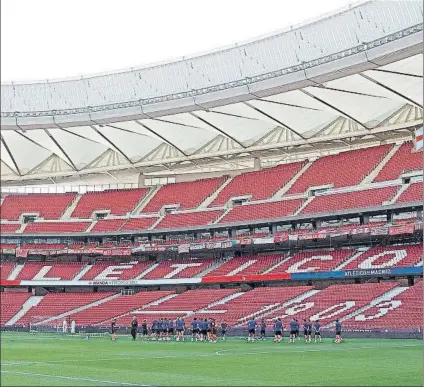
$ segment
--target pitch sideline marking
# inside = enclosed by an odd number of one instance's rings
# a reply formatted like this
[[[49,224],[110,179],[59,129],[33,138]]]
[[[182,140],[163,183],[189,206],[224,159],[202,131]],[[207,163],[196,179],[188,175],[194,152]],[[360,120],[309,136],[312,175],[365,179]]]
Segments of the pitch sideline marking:
[[[96,383],[101,383],[117,385],[135,386],[148,387],[153,387],[152,385],[138,384],[126,382],[122,382],[106,380],[86,378],[82,378],[69,376],[58,375],[46,374],[34,373],[17,371],[13,371],[1,370],[1,373],[6,373],[20,375],[33,376],[53,378],[71,380],[80,381],[84,381]]]
[[[185,358],[212,357],[216,356],[241,355],[271,354],[276,353],[282,353],[275,351],[267,351],[245,352],[231,352],[233,349],[225,349],[214,353],[202,354],[198,354],[191,356],[172,355],[164,356],[141,357],[119,358],[111,358],[89,359],[85,360],[77,359],[73,359],[41,362],[39,361],[22,361],[0,362],[1,366],[12,366],[17,365],[22,366],[26,365],[49,364],[55,364],[75,362],[89,362],[126,360],[131,359],[143,360],[156,359]],[[367,346],[362,347],[348,347],[335,349],[334,347],[332,348],[298,349],[293,352],[300,352],[298,353],[309,352],[334,351],[355,350],[368,349],[381,348],[383,347]],[[405,345],[395,346],[391,346],[391,348],[413,347],[417,347],[422,345],[406,344]],[[270,349],[276,349],[279,347],[266,347]],[[264,348],[256,348],[260,350]]]
[[[373,349],[382,348],[384,347],[366,346],[361,347],[349,347],[334,349],[336,348],[328,348],[295,350],[294,352],[297,353],[311,352],[332,351],[357,350],[368,349]],[[223,350],[215,352],[215,355],[219,356],[232,355],[230,356],[239,355],[250,355],[263,354],[267,354],[282,353],[275,351],[267,351],[245,352],[231,352],[230,353],[231,349],[226,349],[228,350]],[[415,347],[421,347],[421,345],[405,344],[406,345],[393,346],[389,347],[392,348]],[[267,347],[270,348],[277,348],[275,347]],[[257,349],[263,349],[262,347]]]

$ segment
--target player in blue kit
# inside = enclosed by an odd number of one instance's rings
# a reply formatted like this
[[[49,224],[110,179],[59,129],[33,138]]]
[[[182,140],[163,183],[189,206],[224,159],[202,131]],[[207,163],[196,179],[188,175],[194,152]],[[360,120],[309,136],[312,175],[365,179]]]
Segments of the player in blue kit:
[[[256,321],[253,319],[252,319],[248,321],[248,341],[254,342],[255,335],[256,329]]]
[[[314,324],[314,339],[315,343],[317,342],[317,338],[319,338],[319,341],[322,342],[321,331],[320,332],[321,327],[319,321],[320,320],[316,320]]]
[[[309,317],[306,323],[306,329],[307,327],[306,333],[306,337],[305,339],[307,343],[309,343],[311,342],[312,328],[312,323],[310,319]]]
[[[297,319],[295,319],[296,325],[296,333],[295,335],[298,340],[300,340],[299,333],[299,327],[300,329],[299,324],[299,323]]]
[[[341,332],[342,328],[341,324],[338,319],[337,319],[335,323],[335,343],[341,343],[343,339],[342,340]]]
[[[154,319],[152,322],[151,329],[151,338],[152,340],[156,340],[157,338],[157,320]]]
[[[199,334],[200,332],[199,326],[199,322],[195,316],[191,324],[192,330],[192,338],[191,340],[192,342],[195,341],[197,342],[200,338]]]
[[[171,318],[168,322],[168,335],[170,341],[174,335],[174,322]]]
[[[305,318],[303,321],[303,325],[304,337],[306,343],[307,341],[307,334],[308,328],[307,321]]]
[[[168,333],[169,326],[169,322],[167,318],[165,318],[163,322],[162,329],[163,327],[163,339],[164,341],[168,341],[169,339],[169,331]]]
[[[202,321],[201,320],[199,324],[200,326],[200,341],[202,341],[202,342],[207,340],[207,332],[208,324],[206,319]]]
[[[290,337],[289,342],[291,343],[295,343],[296,337],[296,332],[298,325],[295,319],[293,318],[290,322],[289,324],[290,328]]]
[[[278,318],[274,325],[274,331],[275,335],[274,342],[281,342],[282,338],[282,334],[283,328],[282,329],[283,324],[282,323],[281,318]]]
[[[176,337],[176,341],[184,341],[184,328],[185,328],[184,324],[184,320],[180,317],[176,320],[176,329],[177,333]]]

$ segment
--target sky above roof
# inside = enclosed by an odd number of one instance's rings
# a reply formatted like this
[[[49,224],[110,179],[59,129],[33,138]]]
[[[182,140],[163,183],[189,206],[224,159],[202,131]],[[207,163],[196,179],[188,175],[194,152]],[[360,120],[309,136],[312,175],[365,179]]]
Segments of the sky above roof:
[[[152,1],[128,0],[115,1],[111,0],[1,0],[1,82],[52,79],[91,74],[142,65],[206,51],[246,40],[300,23],[352,3],[347,0],[299,0],[295,1],[271,0],[217,0],[211,1],[179,0],[156,0]]]

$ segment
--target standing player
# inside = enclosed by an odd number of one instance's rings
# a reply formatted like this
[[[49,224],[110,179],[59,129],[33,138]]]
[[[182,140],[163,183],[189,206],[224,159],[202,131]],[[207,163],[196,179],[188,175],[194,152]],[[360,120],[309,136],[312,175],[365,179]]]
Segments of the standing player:
[[[192,337],[191,341],[193,342],[195,341],[197,342],[199,338],[200,340],[199,334],[200,330],[199,329],[199,323],[196,317],[195,316],[191,324],[192,330]]]
[[[343,339],[342,340],[341,333],[342,328],[341,326],[341,322],[340,324],[339,319],[336,319],[335,326],[335,341],[333,342],[337,343],[341,343]]]
[[[152,322],[151,330],[151,334],[152,340],[157,340],[158,324],[158,322],[155,318]]]
[[[289,342],[291,343],[295,343],[296,338],[296,334],[297,324],[295,319],[294,318],[290,321],[289,326],[290,324],[290,338]]]
[[[320,332],[321,327],[319,321],[320,320],[316,320],[314,324],[314,339],[315,343],[317,342],[317,338],[319,337],[319,341],[322,342],[321,331]]]
[[[116,321],[114,318],[111,323],[111,335],[112,341],[116,341]]]
[[[281,318],[278,318],[274,325],[274,331],[275,335],[274,342],[281,342],[282,338],[282,323]]]
[[[165,318],[163,322],[163,332],[164,336],[163,340],[166,341],[170,340],[169,339],[169,322],[167,318]]]
[[[305,343],[308,342],[308,322],[305,318],[303,321],[303,325],[304,335]]]
[[[266,338],[266,324],[265,319],[263,319],[261,320],[260,331],[260,338],[261,340],[265,340]]]
[[[296,325],[296,333],[295,335],[298,340],[300,340],[299,333],[299,323],[297,319],[295,319]]]
[[[211,341],[211,319],[207,320],[206,318],[205,322],[206,320],[207,328],[207,341]]]
[[[222,339],[224,342],[226,338],[226,334],[228,327],[228,325],[225,320],[221,323],[221,329]]]
[[[148,330],[147,321],[144,319],[141,326],[142,330],[142,340],[147,338],[148,336]]]
[[[306,338],[305,339],[307,343],[309,343],[311,342],[312,328],[312,323],[309,317],[306,324],[307,330]]]
[[[171,318],[168,322],[168,332],[169,340],[173,340],[172,339],[174,335],[174,322]]]
[[[131,323],[131,335],[133,339],[131,340],[135,341],[136,339],[138,326],[138,322],[135,316],[134,316]]]
[[[176,330],[177,332],[176,341],[184,341],[184,320],[180,317],[178,317],[176,321]]]
[[[201,333],[201,341],[206,341],[207,339],[207,332],[208,326],[207,319],[203,320],[205,321],[201,321],[200,325]]]
[[[252,317],[252,319],[248,321],[248,342],[250,341],[254,342],[256,327],[256,322]]]
[[[213,319],[211,319],[210,324],[210,328],[211,332],[210,337],[210,341],[213,343],[217,343],[217,336],[216,321]]]

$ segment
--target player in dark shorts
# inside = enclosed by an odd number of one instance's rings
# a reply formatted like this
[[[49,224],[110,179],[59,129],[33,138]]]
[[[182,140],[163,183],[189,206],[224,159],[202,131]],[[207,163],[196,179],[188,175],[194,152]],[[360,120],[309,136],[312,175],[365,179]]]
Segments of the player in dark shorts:
[[[208,341],[208,330],[209,326],[208,321],[206,318],[202,321],[202,330],[201,328],[202,341]]]
[[[303,321],[303,325],[304,337],[306,343],[307,341],[307,336],[308,328],[307,321],[305,318]]]
[[[337,319],[335,323],[335,343],[341,343],[343,339],[342,338],[341,333],[342,329],[341,324],[338,319]]]
[[[201,336],[201,341],[205,341],[207,340],[207,336],[208,324],[206,318],[205,320],[200,322]]]
[[[296,335],[297,324],[295,319],[292,319],[289,324],[290,326],[290,337],[289,342],[291,343],[295,343]]]
[[[111,323],[111,335],[112,341],[115,341],[116,339],[116,329],[117,331],[116,325],[116,321],[114,318]]]
[[[210,341],[211,339],[211,319],[207,320],[206,319],[207,325],[207,340]]]
[[[143,339],[147,338],[148,334],[148,330],[147,321],[145,320],[144,319],[141,326],[142,332],[142,339]]]
[[[261,340],[265,340],[266,338],[266,324],[265,319],[263,319],[261,320],[260,331],[260,338]]]
[[[157,340],[157,328],[158,330],[157,326],[158,322],[156,319],[152,321],[151,332],[151,336],[152,340]]]
[[[249,341],[254,342],[255,335],[256,329],[256,322],[252,317],[252,319],[248,321],[248,340],[246,341],[251,342]]]
[[[211,319],[210,324],[210,331],[211,329],[210,337],[210,341],[213,343],[217,343],[217,334],[216,321],[213,319]]]
[[[163,324],[163,328],[164,340],[167,341],[169,340],[169,322],[167,318],[165,318]]]
[[[311,342],[312,328],[312,323],[309,317],[306,324],[307,329],[306,333],[306,342],[309,343]]]
[[[174,322],[172,319],[168,321],[168,335],[170,341],[174,335]]]
[[[200,339],[199,334],[200,334],[199,323],[196,317],[195,317],[192,322],[191,325],[192,334],[192,338],[191,340],[192,342],[196,341],[196,342]]]
[[[177,333],[176,337],[176,341],[184,341],[184,321],[180,316],[176,321],[176,329]]]
[[[321,331],[320,332],[321,327],[319,321],[320,320],[316,320],[314,324],[314,339],[315,343],[317,342],[317,338],[319,337],[319,341],[322,342]]]
[[[295,319],[296,325],[296,331],[295,335],[298,340],[300,339],[299,334],[299,323],[297,319]]]
[[[131,323],[131,335],[133,339],[134,342],[136,339],[138,326],[138,322],[135,316],[134,316]]]
[[[274,331],[275,335],[274,342],[281,342],[282,338],[282,323],[281,318],[278,318],[274,325]]]
[[[227,328],[228,330],[228,325],[225,320],[221,324],[221,331],[222,339],[224,342],[226,338]]]

